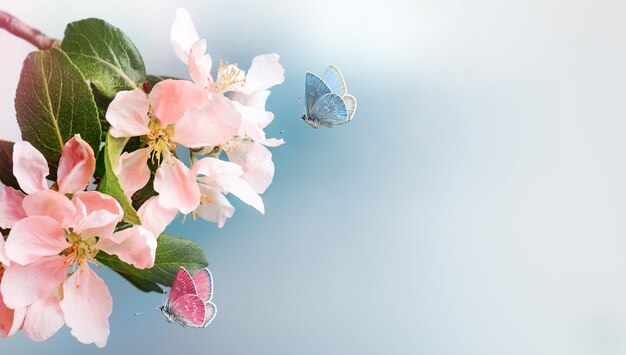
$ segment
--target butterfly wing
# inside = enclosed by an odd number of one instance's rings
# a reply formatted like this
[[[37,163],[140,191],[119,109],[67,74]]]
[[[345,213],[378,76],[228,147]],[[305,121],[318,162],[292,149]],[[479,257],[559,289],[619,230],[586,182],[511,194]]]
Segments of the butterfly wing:
[[[184,294],[176,299],[169,307],[168,311],[173,315],[173,319],[178,323],[185,326],[196,327],[201,327],[204,325],[206,314],[206,307],[204,301],[198,296],[194,294]]]
[[[197,294],[194,282],[190,274],[185,268],[181,266],[178,271],[172,284],[170,294],[166,303],[166,306],[170,307],[179,298],[185,295],[197,295]]]
[[[331,92],[327,85],[325,84],[323,80],[313,73],[307,72],[306,77],[305,84],[306,106],[306,116],[310,117],[311,110],[320,97]]]
[[[202,326],[205,327],[209,325],[212,321],[214,318],[216,314],[217,308],[212,302],[209,301],[205,303],[205,317],[204,322]]]
[[[356,99],[354,96],[347,94],[343,97],[344,102],[345,102],[348,113],[348,121],[352,120],[353,117],[357,106]]]
[[[197,294],[204,302],[210,301],[212,297],[213,285],[212,276],[210,272],[207,268],[203,268],[194,275],[193,280],[196,288]]]
[[[348,122],[348,112],[344,101],[339,95],[332,93],[324,95],[313,105],[310,116],[313,121],[317,121],[320,125],[329,126],[342,124]]]
[[[322,74],[322,79],[326,84],[331,91],[331,92],[336,94],[342,97],[347,94],[347,87],[344,79],[342,74],[338,68],[331,64],[325,71],[323,75]]]

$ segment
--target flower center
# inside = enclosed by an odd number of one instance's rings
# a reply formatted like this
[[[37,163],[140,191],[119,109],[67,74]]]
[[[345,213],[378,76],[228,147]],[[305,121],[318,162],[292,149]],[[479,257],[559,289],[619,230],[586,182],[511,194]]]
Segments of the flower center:
[[[66,257],[64,264],[68,265],[70,274],[72,274],[78,270],[86,262],[91,262],[100,270],[101,266],[97,264],[95,257],[98,251],[95,247],[97,240],[96,236],[85,239],[71,229],[66,232],[66,239],[71,246],[67,248],[62,252]]]
[[[245,84],[245,77],[242,72],[237,66],[237,64],[229,65],[220,59],[220,63],[218,71],[217,79],[211,86],[211,91],[217,93],[222,94],[229,91],[234,91],[241,87]]]
[[[150,133],[147,134],[148,140],[148,156],[153,164],[157,164],[160,165],[163,161],[168,162],[171,156],[171,151],[175,149],[176,145],[172,139],[175,133],[174,125],[172,124],[164,127],[155,118],[151,117],[149,124]]]

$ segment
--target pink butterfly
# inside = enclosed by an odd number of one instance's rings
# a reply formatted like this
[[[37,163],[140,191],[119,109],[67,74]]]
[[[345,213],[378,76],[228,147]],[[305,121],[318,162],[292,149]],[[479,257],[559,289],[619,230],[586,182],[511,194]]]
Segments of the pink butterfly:
[[[198,328],[207,326],[214,319],[216,312],[216,306],[211,302],[213,289],[212,277],[210,271],[206,268],[201,269],[193,278],[185,268],[181,266],[173,281],[170,294],[165,305],[159,307],[165,319],[169,322],[177,323],[184,327],[187,326]]]

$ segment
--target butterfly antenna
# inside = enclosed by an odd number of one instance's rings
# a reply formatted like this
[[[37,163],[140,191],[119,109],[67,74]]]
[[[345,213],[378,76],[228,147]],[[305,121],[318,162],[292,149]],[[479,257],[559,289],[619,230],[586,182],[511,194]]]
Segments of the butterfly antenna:
[[[158,308],[160,307],[155,307],[155,308],[145,311],[133,313],[134,316],[137,316],[145,313],[151,311],[160,309]]]
[[[160,309],[160,308],[158,305],[157,307],[147,310],[148,311],[137,312],[132,315],[137,316],[147,312]],[[163,295],[161,304],[165,304],[165,296],[167,293],[167,291],[165,290],[163,290]]]

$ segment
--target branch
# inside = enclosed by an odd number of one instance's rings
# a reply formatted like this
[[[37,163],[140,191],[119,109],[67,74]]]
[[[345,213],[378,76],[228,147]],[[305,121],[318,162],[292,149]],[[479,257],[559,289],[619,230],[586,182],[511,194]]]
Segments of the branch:
[[[59,48],[61,41],[48,37],[37,29],[31,27],[12,15],[4,11],[0,11],[0,27],[12,34],[29,42],[41,50],[52,48]]]

